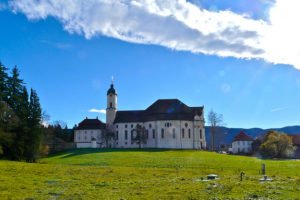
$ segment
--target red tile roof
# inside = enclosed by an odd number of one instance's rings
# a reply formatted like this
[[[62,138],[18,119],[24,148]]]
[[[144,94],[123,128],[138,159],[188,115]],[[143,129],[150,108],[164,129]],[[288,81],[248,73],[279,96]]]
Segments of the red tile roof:
[[[300,146],[300,134],[296,134],[294,135],[290,135],[292,139],[293,145],[295,145]]]
[[[106,124],[102,122],[97,118],[98,119],[86,119],[88,118],[85,119],[81,122],[80,122],[78,127],[75,129],[79,130],[92,129],[104,129],[106,128]]]
[[[248,135],[242,131],[240,133],[235,136],[234,141],[253,141],[253,138]]]

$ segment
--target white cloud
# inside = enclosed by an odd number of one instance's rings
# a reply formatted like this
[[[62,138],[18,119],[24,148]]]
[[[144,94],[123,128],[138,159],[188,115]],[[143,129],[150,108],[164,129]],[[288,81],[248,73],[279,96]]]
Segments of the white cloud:
[[[253,58],[266,60],[273,63],[290,64],[300,69],[300,44],[298,23],[297,21],[300,17],[299,7],[300,1],[296,0],[277,0],[270,12],[269,21],[253,20],[246,16],[237,14],[230,11],[222,11],[214,12],[203,9],[192,3],[185,0],[87,0],[66,0],[62,1],[54,0],[15,0],[10,2],[10,6],[14,12],[22,12],[30,19],[34,20],[39,19],[44,19],[51,16],[57,19],[62,23],[65,30],[71,33],[83,34],[88,39],[96,35],[102,35],[130,42],[161,45],[172,49],[225,57],[229,56],[249,59]]]
[[[61,50],[65,49],[68,49],[72,47],[72,45],[67,43],[61,42],[56,42],[45,40],[41,40],[40,42],[44,44],[46,44],[50,46],[58,49],[63,49]]]
[[[269,111],[273,112],[276,112],[284,110],[285,110],[289,107],[276,107],[278,108],[274,108]]]
[[[99,109],[101,110],[97,109],[93,109],[95,108],[89,110],[89,112],[95,113],[106,114],[106,110],[104,109]]]
[[[225,94],[230,92],[231,90],[231,86],[227,83],[223,83],[220,88],[221,88],[222,92],[225,93]]]

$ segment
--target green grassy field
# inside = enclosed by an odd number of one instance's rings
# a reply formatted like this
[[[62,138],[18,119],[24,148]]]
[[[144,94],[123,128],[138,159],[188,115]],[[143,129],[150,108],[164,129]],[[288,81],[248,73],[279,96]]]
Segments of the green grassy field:
[[[264,160],[240,156],[225,155],[209,152],[185,150],[111,150],[80,149],[61,153],[40,160],[40,163],[34,164],[20,162],[0,161],[0,199],[300,199],[300,161],[292,160],[276,161]],[[261,183],[257,180],[262,177],[259,173],[262,162],[266,164],[267,173],[274,181]],[[218,174],[221,179],[213,181],[201,181],[201,177],[211,173]],[[240,179],[240,171],[247,175],[241,183]]]

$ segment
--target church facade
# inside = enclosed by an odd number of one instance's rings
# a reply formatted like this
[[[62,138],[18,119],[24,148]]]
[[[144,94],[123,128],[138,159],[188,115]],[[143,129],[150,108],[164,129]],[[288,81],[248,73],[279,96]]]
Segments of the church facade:
[[[115,137],[105,144],[101,136],[101,132],[103,132],[103,126],[99,125],[97,130],[92,131],[100,134],[93,138],[95,139],[98,147],[105,147],[107,146],[117,148],[138,148],[140,145],[144,148],[159,148],[182,149],[206,149],[206,141],[204,123],[204,107],[189,107],[177,99],[160,99],[155,102],[144,110],[137,110],[117,111],[117,93],[112,83],[107,92],[106,126],[106,131],[113,132]],[[86,138],[85,144],[77,145],[80,143],[78,135],[90,131],[86,130],[82,127],[75,131],[75,142],[78,148],[89,146],[88,141],[93,139],[92,137]],[[134,138],[134,133],[137,126],[142,127],[145,133],[145,141],[139,145],[137,141]],[[92,140],[90,146],[92,147]]]

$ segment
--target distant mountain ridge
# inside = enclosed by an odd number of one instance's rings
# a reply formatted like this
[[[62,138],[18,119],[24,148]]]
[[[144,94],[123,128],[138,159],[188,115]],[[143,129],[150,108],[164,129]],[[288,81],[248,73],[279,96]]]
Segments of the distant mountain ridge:
[[[271,130],[275,130],[281,132],[283,132],[290,135],[299,134],[300,134],[300,126],[298,125],[294,125],[296,126],[288,126],[281,128],[271,128],[267,129],[257,128],[251,128],[247,129],[243,128],[234,128],[220,127],[220,137],[216,138],[216,144],[231,144],[232,141],[237,134],[241,131],[243,131],[248,135],[254,138],[258,137]],[[206,133],[207,145],[211,144],[210,143],[210,126],[206,126],[205,129]]]

